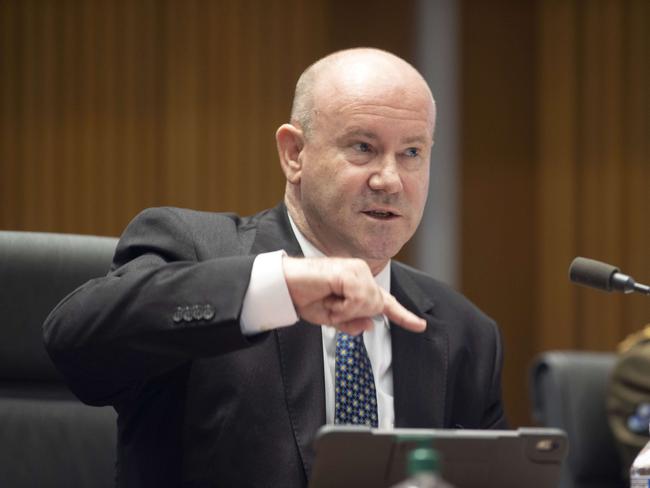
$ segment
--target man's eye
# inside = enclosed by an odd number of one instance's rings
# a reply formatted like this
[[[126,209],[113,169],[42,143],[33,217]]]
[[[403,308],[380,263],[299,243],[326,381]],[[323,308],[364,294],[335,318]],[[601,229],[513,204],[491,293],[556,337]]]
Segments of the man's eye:
[[[406,156],[413,158],[416,157],[420,154],[418,149],[416,148],[408,148],[405,152]]]
[[[360,143],[355,143],[353,146],[354,149],[360,152],[370,152],[371,148],[370,144],[363,142],[358,142]]]

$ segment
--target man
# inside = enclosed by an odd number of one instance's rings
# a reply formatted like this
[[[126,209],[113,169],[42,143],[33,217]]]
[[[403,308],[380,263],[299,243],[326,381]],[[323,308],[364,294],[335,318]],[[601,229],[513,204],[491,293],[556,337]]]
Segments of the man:
[[[426,201],[436,108],[426,83],[412,66],[391,54],[373,49],[353,49],[332,54],[308,68],[297,83],[290,124],[281,125],[276,134],[280,162],[287,179],[284,204],[248,218],[168,208],[144,210],[127,228],[120,241],[108,277],[92,281],[70,295],[53,312],[44,325],[47,348],[78,397],[92,405],[114,405],[118,413],[118,486],[305,486],[314,460],[312,442],[318,428],[326,423],[364,423],[377,426],[494,428],[505,426],[500,393],[501,345],[496,325],[462,297],[424,274],[390,260],[416,230]],[[353,396],[367,411],[342,408],[351,386],[344,368],[355,357],[354,373],[367,393]]]
[[[606,408],[608,420],[621,461],[623,478],[630,479],[630,469],[636,457],[644,446],[649,442],[650,412],[650,359],[650,324],[647,324],[644,328],[626,337],[618,346],[617,351],[619,356],[614,366],[608,381],[606,393]]]

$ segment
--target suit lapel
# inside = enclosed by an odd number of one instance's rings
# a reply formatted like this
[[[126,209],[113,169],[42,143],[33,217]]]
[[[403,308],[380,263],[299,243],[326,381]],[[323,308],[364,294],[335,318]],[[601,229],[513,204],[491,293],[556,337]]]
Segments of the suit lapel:
[[[420,334],[409,332],[394,324],[391,324],[393,382],[394,387],[395,427],[441,428],[445,426],[445,408],[446,400],[449,340],[445,323],[436,318],[434,312],[434,304],[414,281],[403,267],[393,263],[391,267],[391,292],[401,304],[414,313],[424,318],[427,322],[427,330]]]
[[[314,453],[312,444],[317,430],[325,423],[324,372],[321,331],[320,327],[315,326],[301,320],[297,325],[276,330],[286,399],[295,438],[307,477],[311,471]]]
[[[318,428],[325,424],[324,368],[322,346],[321,328],[301,320],[295,325],[273,331],[277,340],[285,396],[294,436],[301,458],[306,475],[310,473],[314,455],[312,443]],[[292,256],[302,256],[302,251],[292,231],[287,215],[286,207],[282,203],[260,217],[251,251],[252,254],[282,249]]]

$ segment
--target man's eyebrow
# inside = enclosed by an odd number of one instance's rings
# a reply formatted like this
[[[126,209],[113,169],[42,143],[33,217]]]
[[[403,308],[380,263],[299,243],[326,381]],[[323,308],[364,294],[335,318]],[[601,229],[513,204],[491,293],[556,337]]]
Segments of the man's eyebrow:
[[[419,143],[424,145],[429,144],[433,141],[427,136],[421,135],[419,136],[414,136],[405,138],[400,141],[404,144]]]
[[[353,127],[345,131],[338,139],[344,139],[352,137],[359,137],[359,136],[374,140],[378,139],[378,136],[373,132],[366,129]]]
[[[372,140],[378,140],[379,136],[375,132],[359,127],[353,127],[340,134],[342,135],[336,139],[339,141],[343,141],[355,137],[363,137]],[[427,135],[419,135],[415,136],[410,136],[401,140],[401,144],[409,144],[418,143],[424,145],[432,144],[432,139]]]

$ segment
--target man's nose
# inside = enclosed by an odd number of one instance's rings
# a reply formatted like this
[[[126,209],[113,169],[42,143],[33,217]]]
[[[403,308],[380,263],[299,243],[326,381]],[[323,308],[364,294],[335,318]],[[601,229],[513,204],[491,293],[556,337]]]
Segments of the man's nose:
[[[368,185],[372,190],[385,192],[391,194],[400,192],[403,188],[401,177],[397,163],[397,162],[394,156],[386,156],[381,161],[380,165],[376,168],[374,170],[369,179]]]

